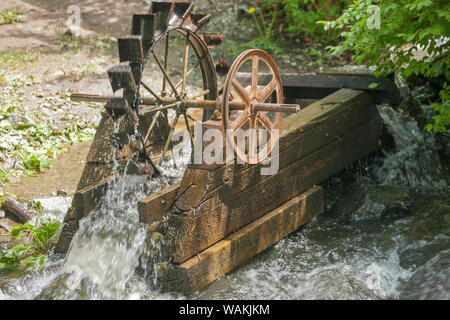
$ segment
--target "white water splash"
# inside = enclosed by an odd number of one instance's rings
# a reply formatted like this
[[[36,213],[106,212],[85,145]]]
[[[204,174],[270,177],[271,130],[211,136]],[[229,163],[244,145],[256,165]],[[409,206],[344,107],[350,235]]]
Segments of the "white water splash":
[[[388,105],[378,105],[377,107],[381,117],[389,132],[395,141],[396,151],[392,153],[386,153],[383,165],[376,169],[375,175],[379,185],[398,185],[405,186],[416,189],[436,189],[440,190],[446,183],[441,176],[442,171],[436,145],[433,134],[420,130],[416,122],[413,118],[406,114],[395,111]]]
[[[400,266],[400,261],[397,250],[393,250],[386,259],[379,259],[382,261],[373,262],[366,268],[365,273],[367,276],[366,283],[367,287],[371,290],[378,296],[382,298],[398,298],[399,294],[398,288],[402,280],[404,281],[408,279],[412,276],[412,271],[404,269]]]
[[[79,222],[79,227],[72,241],[65,259],[58,259],[53,263],[49,263],[42,271],[29,274],[16,279],[9,279],[7,286],[7,292],[2,294],[1,299],[133,299],[140,299],[154,297],[149,286],[136,273],[136,269],[139,265],[140,257],[144,250],[147,233],[145,224],[139,222],[137,203],[146,196],[167,187],[180,180],[190,158],[190,145],[186,145],[177,155],[177,169],[172,168],[171,159],[164,161],[161,167],[162,177],[152,178],[148,176],[120,176],[115,180],[111,182],[100,206]]]
[[[141,297],[139,292],[130,287],[130,283],[135,275],[135,270],[139,265],[140,257],[144,251],[147,232],[145,224],[139,222],[137,203],[147,195],[159,191],[180,179],[190,158],[190,145],[180,151],[181,156],[177,158],[178,169],[174,169],[169,158],[161,167],[163,175],[157,178],[150,178],[146,176],[121,176],[109,187],[102,201],[101,206],[80,221],[79,228],[71,244],[58,277],[63,290],[44,290],[44,297],[58,298],[69,299],[77,298],[102,299],[136,299]]]

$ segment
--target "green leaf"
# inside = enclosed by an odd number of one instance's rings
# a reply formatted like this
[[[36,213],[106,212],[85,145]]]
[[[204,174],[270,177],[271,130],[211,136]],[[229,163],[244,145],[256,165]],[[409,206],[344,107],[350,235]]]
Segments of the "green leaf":
[[[10,232],[11,235],[16,238],[19,237],[20,233],[25,230],[30,230],[34,228],[36,226],[30,221],[29,220],[26,224],[22,225],[18,225],[13,227]]]
[[[45,264],[47,260],[47,256],[41,254],[37,256],[33,256],[23,259],[22,262],[23,263],[25,268],[33,270],[37,270],[42,269],[42,268]]]
[[[376,89],[374,88],[378,87],[379,84],[377,83],[372,83],[368,85],[368,88],[371,89]]]
[[[42,205],[40,201],[34,201],[33,204],[33,209],[38,212],[41,212],[42,210]]]

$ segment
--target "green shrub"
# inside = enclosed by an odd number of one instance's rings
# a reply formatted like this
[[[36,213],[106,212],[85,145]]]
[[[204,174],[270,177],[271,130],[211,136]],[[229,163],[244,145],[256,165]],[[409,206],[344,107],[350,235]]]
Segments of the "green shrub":
[[[326,33],[317,23],[318,20],[329,19],[335,18],[341,13],[345,6],[351,2],[350,0],[268,0],[264,0],[262,7],[268,11],[274,10],[271,8],[277,8],[279,13],[276,23],[278,27],[278,30],[286,31],[290,34],[297,36],[307,36],[316,40],[324,40]]]
[[[275,6],[273,11],[263,13],[260,9],[251,7],[248,11],[252,16],[253,20],[258,31],[258,36],[254,38],[250,41],[246,43],[243,43],[234,47],[231,54],[235,55],[239,52],[248,49],[258,48],[266,51],[274,55],[278,54],[282,51],[276,42],[273,28],[275,24],[278,14]]]
[[[450,86],[446,82],[443,89],[440,92],[441,103],[435,103],[431,104],[430,108],[432,108],[437,114],[433,117],[434,123],[432,124],[428,124],[425,128],[429,133],[432,129],[435,132],[445,131],[449,128],[450,124]]]
[[[6,24],[10,24],[23,21],[23,20],[25,17],[25,15],[17,10],[18,9],[7,9],[0,13],[0,25]]]
[[[358,63],[376,67],[375,76],[385,76],[396,71],[406,79],[414,74],[430,78],[440,76],[446,81],[440,94],[441,103],[432,106],[439,113],[435,118],[435,123],[433,127],[435,131],[445,130],[449,122],[449,115],[448,94],[447,83],[450,83],[450,60],[447,52],[450,46],[450,41],[444,37],[450,37],[450,2],[446,0],[387,0],[381,1],[364,0],[354,1],[335,21],[320,21],[324,26],[326,30],[341,30],[340,36],[344,39],[337,45],[329,47],[330,51],[335,54],[340,54],[347,50],[354,50],[354,58]],[[379,9],[380,17],[380,28],[368,28],[368,22],[373,22],[374,14],[373,8]],[[426,58],[415,58],[414,53],[418,49],[425,49],[428,55]],[[430,126],[426,127],[431,130]]]
[[[3,269],[11,270],[23,268],[28,269],[39,269],[43,267],[46,261],[50,249],[49,246],[49,241],[57,232],[60,226],[59,222],[43,220],[40,227],[30,222],[30,221],[23,225],[15,226],[11,231],[11,235],[18,239],[21,233],[31,234],[32,238],[31,243],[26,243],[17,245],[10,249],[4,251],[0,253],[0,270]]]

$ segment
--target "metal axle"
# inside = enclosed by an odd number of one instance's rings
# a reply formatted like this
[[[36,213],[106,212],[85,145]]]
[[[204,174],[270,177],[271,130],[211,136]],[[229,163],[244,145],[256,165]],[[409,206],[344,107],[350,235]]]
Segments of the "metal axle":
[[[205,109],[220,110],[221,100],[189,100],[189,99],[180,101],[173,97],[161,97],[160,99],[152,98],[140,98],[140,105],[154,106],[141,109],[144,113],[155,112],[166,109],[178,107],[189,108],[196,108]],[[300,111],[300,105],[296,104],[281,104],[267,103],[251,102],[251,110],[254,112],[262,111],[267,112],[273,112],[296,113]],[[72,94],[70,97],[72,101],[81,101],[106,103],[113,99],[118,99],[114,96],[105,96],[85,94]],[[248,105],[244,102],[238,102],[234,101],[229,103],[230,110],[244,110]],[[159,107],[154,107],[155,104],[163,104]]]

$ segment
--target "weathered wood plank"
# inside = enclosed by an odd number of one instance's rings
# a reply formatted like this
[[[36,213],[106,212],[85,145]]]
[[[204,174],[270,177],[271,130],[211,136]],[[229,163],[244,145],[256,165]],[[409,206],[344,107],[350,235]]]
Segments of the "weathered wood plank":
[[[230,184],[225,184],[216,191],[216,195],[201,204],[197,209],[181,214],[174,214],[169,217],[169,224],[180,230],[185,230],[189,232],[180,232],[175,242],[175,251],[173,255],[173,262],[181,263],[247,224],[251,222],[314,185],[326,179],[377,148],[380,129],[379,119],[375,119],[361,126],[347,135],[339,139],[308,156],[295,162],[275,175],[268,178],[235,195],[230,197],[231,189]]]
[[[148,223],[150,224],[166,215],[174,204],[176,196],[180,187],[180,183],[177,183],[166,188],[158,192],[152,194],[142,200],[138,202],[139,217],[139,221],[144,223]]]
[[[280,240],[323,212],[323,191],[321,187],[316,186],[294,198],[262,217],[248,225],[194,257],[180,265],[175,267],[172,273],[171,285],[187,294],[193,293],[235,268]]]
[[[308,155],[349,132],[360,125],[378,117],[377,111],[370,96],[364,92],[347,89],[342,89],[296,114],[284,119],[280,140],[279,155],[279,171],[297,160]],[[176,203],[179,210],[186,211],[197,207],[208,198],[213,197],[214,190],[227,182],[232,188],[230,196],[239,192],[269,177],[260,174],[262,165],[235,165],[221,166],[210,172],[207,166],[189,165],[186,171],[182,184],[186,186],[180,189],[180,196]],[[192,176],[204,178],[196,180],[203,182],[192,189],[187,189],[192,183]],[[190,192],[184,195],[185,190]]]
[[[363,90],[369,93],[376,103],[398,103],[400,98],[398,90],[395,85],[390,79],[384,78],[377,78],[371,75],[365,74],[349,74],[337,73],[329,74],[312,74],[308,75],[302,74],[285,74],[281,75],[285,96],[288,99],[300,98],[303,99],[320,99],[342,88],[349,88],[357,90]],[[239,73],[238,78],[244,85],[249,84],[251,77],[250,73]],[[260,85],[266,85],[271,79],[269,75],[261,75],[259,82]],[[378,84],[376,87],[368,86],[374,83]]]

